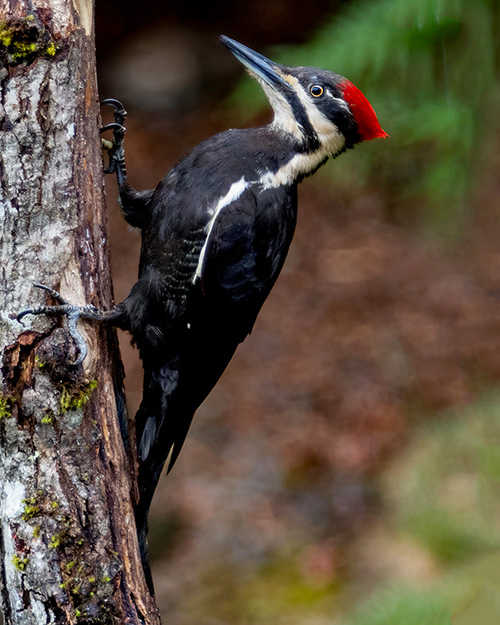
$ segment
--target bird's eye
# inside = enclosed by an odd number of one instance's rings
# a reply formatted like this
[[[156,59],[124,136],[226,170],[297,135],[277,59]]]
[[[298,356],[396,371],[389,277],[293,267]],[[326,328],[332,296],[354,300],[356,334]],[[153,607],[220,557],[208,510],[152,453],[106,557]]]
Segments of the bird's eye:
[[[324,90],[320,85],[312,85],[310,88],[310,93],[315,97],[319,97],[323,94]]]

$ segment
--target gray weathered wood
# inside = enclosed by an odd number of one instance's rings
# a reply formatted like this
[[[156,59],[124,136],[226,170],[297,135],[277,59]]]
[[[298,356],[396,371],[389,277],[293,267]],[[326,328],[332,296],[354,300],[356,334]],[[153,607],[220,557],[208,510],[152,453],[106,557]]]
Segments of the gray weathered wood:
[[[90,349],[88,357],[78,368],[69,365],[77,356],[61,320],[27,317],[25,329],[8,315],[28,306],[46,303],[47,295],[31,286],[39,281],[59,290],[69,301],[106,308],[112,303],[102,171],[91,0],[0,0],[0,478],[0,601],[6,625],[36,625],[58,623],[160,623],[157,611],[145,584],[137,544],[131,495],[132,473],[120,433],[119,417],[124,417],[122,375],[114,332],[97,324],[81,323]]]

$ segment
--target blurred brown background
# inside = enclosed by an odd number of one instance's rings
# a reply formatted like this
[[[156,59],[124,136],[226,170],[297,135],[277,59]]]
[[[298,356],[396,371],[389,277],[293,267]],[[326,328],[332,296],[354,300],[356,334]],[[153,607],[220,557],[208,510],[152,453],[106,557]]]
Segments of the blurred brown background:
[[[361,145],[300,185],[298,228],[284,271],[258,319],[254,332],[239,349],[226,374],[197,415],[181,457],[170,476],[161,480],[151,512],[150,542],[158,603],[168,625],[324,625],[390,625],[457,624],[497,622],[498,589],[496,550],[500,542],[498,495],[500,429],[495,389],[500,378],[500,228],[498,38],[499,9],[496,2],[467,3],[400,0],[302,2],[298,0],[170,3],[101,0],[97,7],[97,47],[101,96],[121,98],[128,111],[126,149],[130,181],[137,189],[153,188],[183,154],[204,138],[230,127],[268,123],[270,110],[236,60],[217,42],[224,33],[286,64],[316,64],[348,76],[366,93],[391,139]],[[136,279],[140,235],[128,229],[119,212],[115,179],[107,182],[116,301],[122,300]],[[131,416],[141,398],[141,366],[127,336],[121,336]],[[484,596],[481,579],[495,591]]]

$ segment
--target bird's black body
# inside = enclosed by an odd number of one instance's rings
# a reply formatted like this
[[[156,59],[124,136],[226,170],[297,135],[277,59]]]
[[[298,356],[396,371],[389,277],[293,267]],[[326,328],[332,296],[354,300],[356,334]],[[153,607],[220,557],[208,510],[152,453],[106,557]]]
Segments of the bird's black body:
[[[18,318],[30,313],[69,314],[82,361],[87,348],[75,330],[77,316],[109,321],[131,333],[144,363],[144,394],[136,419],[137,450],[139,459],[139,500],[136,507],[137,524],[146,574],[148,570],[145,538],[149,506],[164,465],[169,470],[177,458],[195,412],[221,376],[239,343],[250,333],[259,312],[281,270],[294,233],[297,208],[297,184],[329,159],[364,140],[386,136],[365,96],[347,79],[318,68],[280,66],[236,41],[223,37],[222,41],[260,83],[276,114],[270,126],[223,132],[198,145],[151,191],[134,191],[127,182],[123,148],[125,110],[118,100],[104,101],[115,106],[115,123],[104,127],[114,131],[114,141],[105,143],[110,155],[109,173],[117,172],[123,214],[130,224],[142,230],[142,245],[138,280],[127,298],[112,310],[103,313],[90,306],[79,308],[67,304],[58,293],[45,288],[62,303],[57,307],[40,307],[23,311]]]
[[[144,357],[158,355],[158,350],[171,342],[173,335],[186,337],[219,326],[240,342],[250,331],[258,313],[283,264],[295,227],[297,203],[297,182],[264,190],[259,182],[261,169],[276,171],[282,159],[293,157],[290,143],[274,136],[275,154],[260,154],[255,162],[259,147],[272,141],[272,132],[268,127],[245,130],[230,130],[209,139],[198,146],[167,175],[140,206],[136,199],[133,209],[128,208],[129,189],[125,188],[121,195],[121,202],[128,220],[141,227],[143,237],[138,281],[127,298],[118,308]],[[219,203],[226,202],[219,210],[207,237],[207,230]],[[235,200],[231,202],[230,189],[241,181],[240,188],[234,191]],[[203,249],[203,263],[197,271]]]
[[[297,183],[264,190],[259,182],[262,170],[277,171],[283,158],[292,157],[290,140],[275,138],[276,154],[261,154],[257,163],[254,156],[272,132],[268,127],[244,130],[231,130],[213,137],[195,148],[140,202],[127,185],[123,187],[121,203],[130,222],[141,226],[143,235],[139,277],[126,300],[115,308],[114,324],[131,331],[144,363],[145,373],[143,401],[136,418],[136,431],[141,464],[139,484],[141,494],[140,511],[145,518],[159,476],[169,453],[171,467],[179,453],[195,411],[211,390],[225,369],[237,346],[252,329],[255,319],[281,270],[295,229],[297,206]],[[221,197],[227,201],[214,220],[207,241],[207,231]],[[239,184],[236,200],[231,202],[231,188]],[[199,259],[204,247],[203,264]]]

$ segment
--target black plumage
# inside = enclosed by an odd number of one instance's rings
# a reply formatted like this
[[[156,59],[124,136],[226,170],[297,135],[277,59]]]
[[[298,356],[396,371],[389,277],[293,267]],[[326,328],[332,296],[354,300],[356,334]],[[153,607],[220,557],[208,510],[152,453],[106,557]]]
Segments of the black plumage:
[[[207,241],[207,227],[213,215],[208,210],[228,194],[232,186],[242,180],[259,181],[259,167],[277,171],[281,162],[292,157],[292,142],[286,137],[280,138],[276,158],[266,159],[264,152],[256,163],[256,151],[271,140],[272,131],[267,128],[227,131],[200,144],[163,179],[147,201],[131,210],[128,199],[132,194],[128,185],[124,185],[121,200],[127,219],[134,224],[141,223],[143,236],[139,278],[126,299],[116,307],[113,322],[131,332],[140,351],[146,373],[143,400],[135,421],[141,469],[140,482],[141,506],[146,512],[164,462],[173,445],[169,468],[173,464],[179,453],[194,412],[218,380],[238,345],[252,329],[258,313],[281,270],[295,229],[297,205],[296,183],[263,190],[258,182],[241,183],[242,191],[236,200],[223,207],[214,222]],[[206,244],[203,264],[196,276],[201,251]]]
[[[286,137],[275,138],[268,128],[228,131],[205,141],[182,160],[141,203],[127,184],[122,185],[121,202],[127,220],[134,225],[141,224],[143,238],[138,280],[125,300],[115,308],[112,322],[131,332],[139,349],[144,368],[143,398],[135,419],[138,454],[140,463],[138,480],[140,498],[135,512],[144,562],[146,551],[145,538],[149,505],[168,457],[168,471],[177,459],[195,412],[221,376],[239,344],[251,331],[256,318],[284,263],[295,230],[297,205],[296,183],[265,190],[257,183],[240,183],[243,190],[237,199],[220,210],[207,239],[207,228],[213,216],[209,209],[229,193],[232,185],[246,179],[259,181],[261,166],[276,172],[282,163],[293,156],[292,141]],[[278,149],[271,159],[262,152],[257,161],[254,156],[272,139]],[[205,245],[204,261],[196,277],[200,254]]]
[[[219,379],[238,346],[251,331],[260,310],[282,268],[295,230],[297,211],[297,184],[329,159],[362,140],[385,135],[365,97],[345,78],[317,68],[286,68],[227,38],[222,40],[262,85],[275,111],[274,122],[266,127],[226,131],[199,144],[167,174],[154,191],[139,193],[131,188],[126,178],[122,151],[116,159],[122,209],[128,222],[143,229],[139,276],[128,297],[114,311],[114,322],[132,333],[145,367],[143,399],[136,417],[136,431],[139,460],[139,500],[136,517],[143,558],[147,562],[145,538],[149,505],[165,464],[169,471],[179,455],[194,414]],[[362,108],[362,115],[355,116],[350,105]],[[316,98],[311,94],[321,92],[326,97]]]

